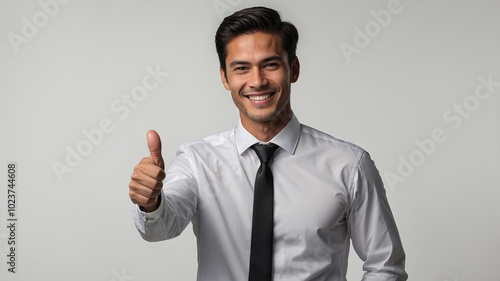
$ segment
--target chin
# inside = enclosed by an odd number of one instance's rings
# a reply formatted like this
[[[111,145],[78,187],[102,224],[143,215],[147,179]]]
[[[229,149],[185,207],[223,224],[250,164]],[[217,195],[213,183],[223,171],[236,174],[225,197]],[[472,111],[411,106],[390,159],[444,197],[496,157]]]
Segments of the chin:
[[[256,114],[248,116],[247,117],[254,122],[269,122],[276,118],[276,116],[275,112],[271,112],[273,113],[263,114]]]

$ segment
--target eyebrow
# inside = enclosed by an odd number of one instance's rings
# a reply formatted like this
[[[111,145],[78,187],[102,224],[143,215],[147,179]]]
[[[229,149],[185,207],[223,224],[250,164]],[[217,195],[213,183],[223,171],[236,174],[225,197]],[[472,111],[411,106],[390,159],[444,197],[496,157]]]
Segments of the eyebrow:
[[[277,55],[275,56],[271,56],[264,59],[259,63],[264,63],[275,60],[282,62],[283,62],[283,58]],[[251,63],[247,61],[235,60],[229,64],[229,66],[230,68],[235,66],[236,65],[248,65]]]

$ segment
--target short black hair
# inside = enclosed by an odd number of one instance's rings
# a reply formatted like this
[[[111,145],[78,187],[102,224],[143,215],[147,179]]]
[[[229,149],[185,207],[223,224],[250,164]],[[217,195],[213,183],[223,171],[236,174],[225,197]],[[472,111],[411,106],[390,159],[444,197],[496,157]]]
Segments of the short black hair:
[[[227,44],[236,37],[245,34],[251,34],[257,32],[276,34],[280,36],[282,46],[287,52],[290,66],[296,58],[296,50],[299,36],[298,31],[294,25],[286,21],[282,21],[279,13],[275,10],[265,7],[259,6],[240,10],[231,15],[224,18],[217,31],[215,37],[216,50],[218,54],[220,65],[226,74]]]

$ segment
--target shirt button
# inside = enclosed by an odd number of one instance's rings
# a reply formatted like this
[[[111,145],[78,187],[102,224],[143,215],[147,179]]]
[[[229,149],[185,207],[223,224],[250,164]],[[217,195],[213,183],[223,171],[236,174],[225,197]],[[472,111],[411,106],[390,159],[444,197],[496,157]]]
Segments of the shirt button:
[[[280,274],[279,274],[275,276],[277,279],[281,279],[284,277]]]

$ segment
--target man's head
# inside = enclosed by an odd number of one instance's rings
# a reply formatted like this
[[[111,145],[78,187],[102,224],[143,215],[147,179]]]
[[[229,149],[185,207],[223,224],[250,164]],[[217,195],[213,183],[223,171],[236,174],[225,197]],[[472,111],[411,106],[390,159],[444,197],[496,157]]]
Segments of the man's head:
[[[264,7],[254,7],[238,11],[224,19],[217,30],[215,38],[215,42],[221,68],[226,72],[227,45],[231,40],[240,35],[261,32],[275,34],[280,38],[282,47],[286,50],[288,57],[288,61],[291,65],[296,58],[296,50],[299,37],[296,27],[292,23],[282,21],[279,13],[275,10]]]
[[[262,141],[267,141],[279,132],[286,124],[291,116],[290,98],[291,86],[298,78],[300,66],[295,53],[298,36],[296,28],[290,23],[282,22],[278,12],[267,8],[257,7],[242,10],[224,19],[216,34],[216,46],[221,61],[220,72],[221,78],[225,88],[230,91],[235,104],[239,109],[242,125],[251,133]]]

